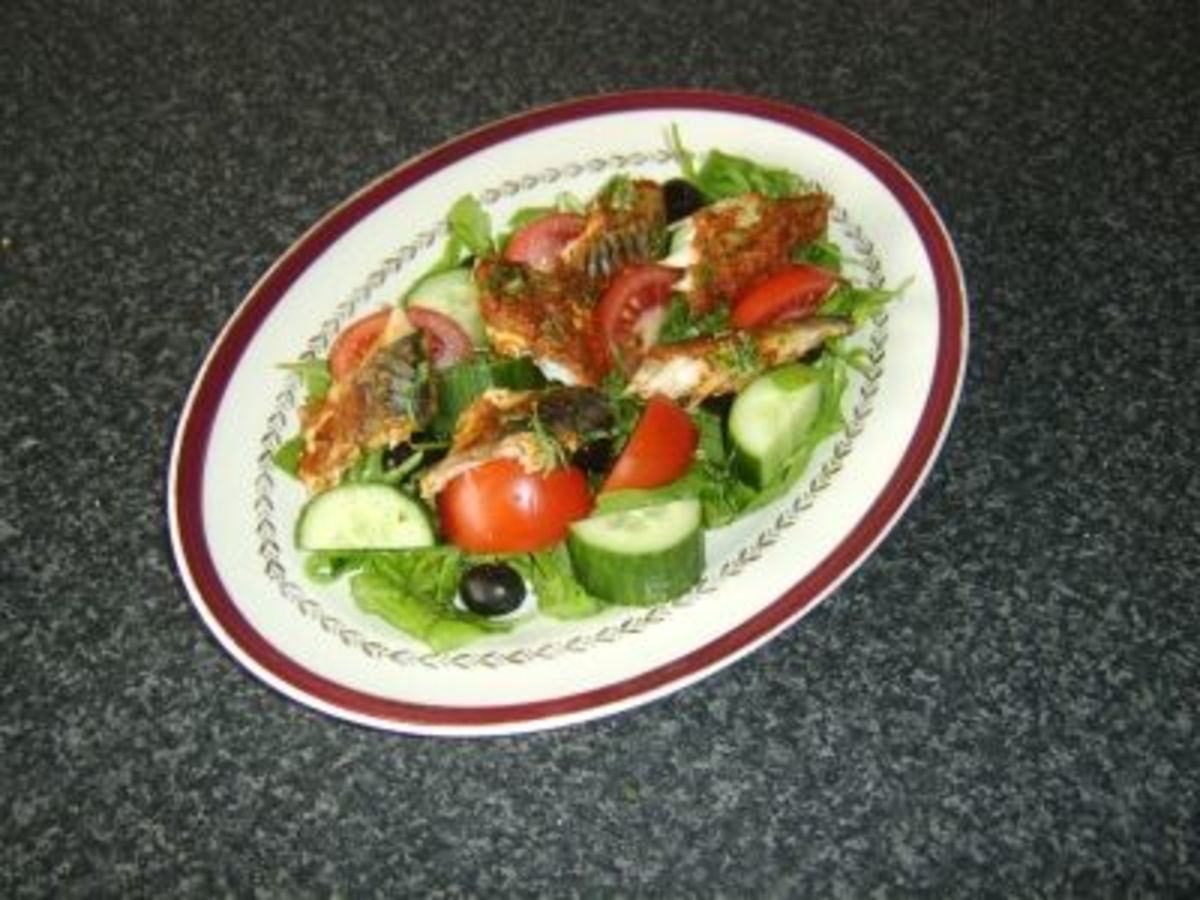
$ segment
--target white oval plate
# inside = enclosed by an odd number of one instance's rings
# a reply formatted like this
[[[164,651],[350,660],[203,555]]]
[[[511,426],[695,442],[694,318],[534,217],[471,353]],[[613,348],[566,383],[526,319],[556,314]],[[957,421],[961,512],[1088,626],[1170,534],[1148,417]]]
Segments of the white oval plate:
[[[530,731],[604,716],[668,694],[731,663],[802,617],[862,563],[904,511],[934,461],[957,403],[966,356],[966,302],[961,273],[949,236],[924,194],[896,163],[853,132],[809,111],[758,98],[699,91],[650,91],[588,98],[534,111],[481,128],[397,167],[330,212],[283,255],[250,292],[219,336],[190,391],[178,428],[169,471],[169,520],[177,562],[196,610],[224,647],[250,672],[298,702],[346,720],[402,732],[465,735]],[[550,200],[561,190],[587,195],[618,170],[664,179],[677,173],[664,137],[673,124],[694,152],[715,148],[790,168],[817,181],[836,198],[835,236],[861,263],[860,278],[892,286],[911,278],[906,294],[854,339],[870,352],[876,369],[850,385],[847,435],[826,444],[790,497],[708,537],[708,568],[700,587],[678,601],[652,609],[615,608],[599,617],[572,624],[541,620],[452,654],[434,655],[355,606],[344,583],[319,588],[306,581],[290,535],[303,490],[271,466],[271,451],[295,429],[300,387],[278,364],[324,350],[342,325],[364,311],[392,301],[439,253],[445,212],[463,192],[479,195],[497,224],[517,208]]]

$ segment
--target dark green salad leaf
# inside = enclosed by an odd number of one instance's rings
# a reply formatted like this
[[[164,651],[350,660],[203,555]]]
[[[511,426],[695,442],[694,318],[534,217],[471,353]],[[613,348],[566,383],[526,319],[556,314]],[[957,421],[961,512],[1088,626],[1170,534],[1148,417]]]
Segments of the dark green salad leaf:
[[[755,192],[775,199],[812,192],[817,188],[812,182],[785,168],[767,166],[741,156],[726,153],[715,148],[705,154],[703,162],[697,169],[696,155],[684,147],[676,127],[669,132],[668,143],[680,166],[682,176],[692,183],[712,201],[730,198],[751,192]]]
[[[706,154],[705,161],[697,175],[697,186],[707,195],[715,199],[735,197],[750,192],[756,192],[772,198],[781,198],[810,192],[813,188],[808,181],[785,169],[766,167],[745,158],[724,153],[715,149]]]
[[[628,382],[619,369],[615,367],[603,380],[600,386],[606,395],[613,413],[614,423],[609,436],[613,442],[614,450],[619,451],[627,441],[636,426],[642,411],[641,403],[626,393]]]
[[[446,222],[450,233],[439,258],[419,277],[415,279],[406,292],[403,299],[407,300],[427,277],[458,268],[468,262],[472,255],[482,255],[492,252],[494,245],[490,218],[475,196],[467,194],[459,198],[447,213]]]
[[[305,575],[316,583],[327,584],[351,574],[352,595],[362,611],[378,615],[400,630],[428,644],[436,652],[454,649],[486,635],[510,630],[514,622],[479,616],[455,605],[462,575],[469,567],[480,562],[502,562],[513,566],[532,586],[538,597],[538,611],[554,619],[569,620],[584,618],[600,612],[606,605],[590,594],[575,580],[565,545],[536,553],[475,557],[448,545],[400,551],[315,551],[305,561]]]
[[[305,576],[317,584],[326,584],[331,583],[350,573],[361,569],[371,554],[367,551],[337,551],[320,550],[310,552],[305,560],[304,567]]]
[[[844,260],[840,246],[827,238],[820,240],[816,240],[797,248],[792,255],[793,262],[806,263],[824,268],[840,274],[843,268]]]
[[[398,465],[388,466],[385,452],[382,448],[373,450],[361,455],[342,475],[342,482],[347,483],[378,483],[399,485],[420,467],[425,458],[425,450],[415,449]]]

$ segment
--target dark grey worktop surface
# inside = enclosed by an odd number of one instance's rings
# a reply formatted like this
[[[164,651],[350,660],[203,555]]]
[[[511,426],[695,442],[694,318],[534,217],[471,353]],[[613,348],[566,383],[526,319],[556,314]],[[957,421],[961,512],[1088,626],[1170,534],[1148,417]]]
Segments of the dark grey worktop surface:
[[[0,895],[458,896],[604,894],[655,896],[1178,896],[1200,892],[1200,698],[1198,311],[1200,16],[1194,4],[819,3],[762,5],[704,0],[669,5],[289,3],[7,3],[0,10],[0,708]],[[705,87],[757,94],[818,109],[888,150],[926,189],[956,239],[971,296],[971,352],[960,413],[931,478],[906,516],[868,562],[803,623],[729,669],[668,699],[609,720],[532,736],[458,742],[386,735],[311,713],[249,677],[203,628],[175,571],[164,526],[165,468],[176,417],[205,351],[249,287],[314,220],[353,190],[421,150],[498,117],[571,96],[658,85]]]

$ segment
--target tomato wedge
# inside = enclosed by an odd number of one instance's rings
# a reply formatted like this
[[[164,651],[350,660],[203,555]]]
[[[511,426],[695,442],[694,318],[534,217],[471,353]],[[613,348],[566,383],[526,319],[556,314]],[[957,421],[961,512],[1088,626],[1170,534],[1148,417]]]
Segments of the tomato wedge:
[[[595,312],[597,364],[606,372],[617,362],[627,371],[632,371],[646,350],[655,343],[670,299],[672,287],[683,274],[679,269],[653,264],[637,264],[623,267],[611,281],[601,297]]]
[[[407,316],[412,325],[425,333],[428,341],[429,353],[435,368],[441,369],[460,361],[472,355],[474,348],[470,337],[462,327],[451,317],[431,309],[411,305],[406,308]]]
[[[673,402],[663,397],[653,397],[648,402],[624,449],[602,487],[603,491],[635,488],[640,489],[659,487],[676,480],[684,474],[690,467],[699,438],[698,429],[688,414]]]
[[[329,352],[328,363],[330,373],[334,380],[340,381],[350,375],[360,366],[383,332],[392,313],[391,309],[385,308],[359,319],[347,326],[336,338]]]
[[[448,540],[469,552],[482,553],[530,552],[552,546],[565,538],[570,523],[587,516],[593,504],[586,477],[580,469],[570,466],[558,468],[544,474],[528,474],[516,460],[496,459],[469,470],[451,480],[438,495],[437,504],[441,529]]]
[[[508,262],[522,263],[540,270],[547,270],[553,267],[560,253],[567,244],[583,232],[586,222],[581,215],[565,212],[549,214],[522,227],[511,237],[504,250],[504,257]]]
[[[828,296],[839,280],[837,274],[821,267],[808,264],[795,264],[751,285],[736,298],[731,313],[731,323],[738,328],[749,329],[781,321],[806,317],[814,313]]]

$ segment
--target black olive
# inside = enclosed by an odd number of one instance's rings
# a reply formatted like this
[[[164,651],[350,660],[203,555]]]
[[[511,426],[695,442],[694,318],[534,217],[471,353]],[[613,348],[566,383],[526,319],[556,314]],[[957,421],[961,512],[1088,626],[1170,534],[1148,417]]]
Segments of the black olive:
[[[694,185],[683,179],[672,179],[665,182],[662,187],[667,222],[671,223],[687,217],[705,205],[707,201],[705,197]]]
[[[612,453],[612,439],[605,437],[601,437],[580,446],[571,456],[571,464],[587,472],[598,473],[606,471],[611,461]]]
[[[511,566],[501,563],[481,563],[471,567],[463,574],[460,584],[460,594],[466,607],[477,614],[488,616],[504,615],[518,609],[525,598],[526,590],[522,578]]]

